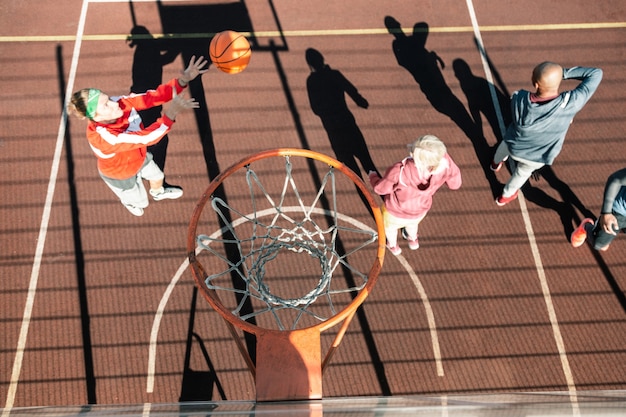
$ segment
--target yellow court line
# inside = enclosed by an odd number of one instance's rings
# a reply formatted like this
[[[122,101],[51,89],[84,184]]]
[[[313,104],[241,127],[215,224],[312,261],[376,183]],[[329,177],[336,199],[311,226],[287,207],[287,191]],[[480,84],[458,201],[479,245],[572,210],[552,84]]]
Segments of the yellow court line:
[[[574,23],[552,24],[504,25],[480,26],[479,29],[483,32],[508,32],[531,31],[570,30],[607,29],[626,28],[626,22],[598,22],[596,23]],[[388,30],[384,28],[374,28],[372,29],[343,29],[321,30],[297,30],[280,32],[276,31],[242,32],[245,36],[266,37],[275,37],[336,36],[369,35],[388,34]],[[70,42],[76,40],[76,36],[70,35],[33,35],[31,36],[0,36],[0,42]],[[171,38],[176,39],[211,38],[215,33],[202,33],[158,34],[151,35],[155,38]],[[129,34],[103,34],[101,35],[86,35],[82,36],[82,41],[111,41],[128,39]],[[432,27],[427,30],[433,33],[454,33],[473,32],[473,26],[452,26],[450,27]],[[410,33],[411,28],[404,28],[405,32]]]

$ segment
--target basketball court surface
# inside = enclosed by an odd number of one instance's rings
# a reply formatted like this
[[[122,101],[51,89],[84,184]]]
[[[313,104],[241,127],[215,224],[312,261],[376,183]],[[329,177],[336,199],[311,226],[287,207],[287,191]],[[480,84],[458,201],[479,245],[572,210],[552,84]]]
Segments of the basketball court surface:
[[[6,1],[0,4],[1,97],[0,164],[3,195],[0,243],[2,248],[0,398],[3,416],[99,414],[156,415],[210,414],[375,415],[624,415],[626,400],[626,238],[620,234],[607,252],[571,247],[568,236],[584,217],[598,217],[607,176],[626,165],[625,127],[626,3],[620,0],[551,2],[360,0],[303,2],[288,0],[218,1]],[[312,110],[307,50],[314,49],[369,102],[360,108],[349,96],[345,99],[379,172],[407,156],[406,144],[426,133],[441,137],[461,171],[464,184],[455,192],[442,186],[420,228],[420,248],[413,252],[401,238],[402,255],[386,252],[377,282],[356,312],[322,377],[323,402],[255,404],[255,382],[224,321],[197,289],[188,262],[188,233],[191,216],[212,179],[242,158],[274,148],[307,149],[339,159],[321,120]],[[201,108],[180,113],[169,136],[165,170],[167,182],[185,188],[182,199],[152,202],[142,217],[132,216],[99,178],[93,153],[85,138],[86,122],[62,113],[68,94],[92,86],[113,96],[176,77],[193,55],[205,55],[212,35],[228,28],[246,34],[253,48],[250,63],[241,74],[226,74],[213,67],[187,89]],[[531,89],[531,68],[547,59],[565,66],[600,67],[605,75],[599,89],[571,125],[563,150],[552,166],[530,181],[518,199],[500,208],[493,202],[510,175],[506,168],[495,174],[488,167],[507,116],[493,103],[519,89]],[[299,257],[279,257],[266,273],[290,298],[311,291],[310,266]],[[391,46],[395,39],[407,37],[423,41],[415,53],[438,58],[440,78],[419,79],[400,65]],[[337,185],[339,217],[357,230],[377,227],[354,183]],[[256,172],[265,186],[278,186],[285,179],[286,161],[280,158]],[[294,164],[293,177],[317,184],[324,174],[319,166]],[[223,194],[233,204],[251,199],[246,187],[225,179]],[[421,83],[438,85],[445,106],[436,105],[423,92]],[[203,218],[198,232],[209,236],[220,230],[217,216]],[[377,256],[370,251],[349,258],[368,266]],[[322,348],[330,346],[337,329],[321,334]],[[355,173],[367,180],[367,169],[357,160]],[[242,339],[254,359],[254,340]],[[573,89],[577,82],[565,80],[561,89]],[[334,279],[348,280],[349,273],[338,271]],[[399,23],[402,33],[389,29],[392,21]]]

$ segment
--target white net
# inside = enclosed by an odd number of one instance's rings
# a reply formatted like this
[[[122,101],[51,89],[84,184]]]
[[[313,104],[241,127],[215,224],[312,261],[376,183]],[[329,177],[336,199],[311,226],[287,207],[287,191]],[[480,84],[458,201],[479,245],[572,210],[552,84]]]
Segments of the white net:
[[[239,190],[236,198],[229,197],[230,202],[219,196],[211,196],[211,207],[222,226],[213,234],[198,234],[197,239],[198,251],[212,255],[205,283],[209,289],[223,294],[220,298],[236,299],[236,303],[229,307],[232,314],[245,321],[257,321],[262,316],[271,316],[276,327],[281,330],[301,328],[330,318],[348,304],[354,295],[365,287],[378,238],[376,230],[351,216],[342,214],[339,208],[339,200],[345,200],[345,206],[354,209],[354,200],[348,196],[355,193],[353,182],[339,181],[334,168],[326,165],[327,171],[318,182],[305,181],[304,185],[296,180],[294,165],[290,157],[285,155],[285,171],[281,182],[277,181],[276,168],[264,184],[250,164],[245,167],[245,180],[238,184],[236,178],[229,177],[230,188]],[[301,178],[311,178],[299,171]],[[367,213],[361,203],[359,211]],[[339,284],[334,279],[335,275],[339,275]],[[285,276],[287,270],[293,271]]]

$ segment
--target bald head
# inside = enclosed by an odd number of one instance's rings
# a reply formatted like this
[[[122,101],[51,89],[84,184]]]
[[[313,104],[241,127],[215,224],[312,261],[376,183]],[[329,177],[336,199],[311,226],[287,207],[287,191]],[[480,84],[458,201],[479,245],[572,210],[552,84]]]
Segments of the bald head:
[[[537,96],[550,96],[557,95],[559,87],[563,77],[563,68],[558,64],[551,62],[543,62],[534,68],[532,76],[532,81],[537,91]]]

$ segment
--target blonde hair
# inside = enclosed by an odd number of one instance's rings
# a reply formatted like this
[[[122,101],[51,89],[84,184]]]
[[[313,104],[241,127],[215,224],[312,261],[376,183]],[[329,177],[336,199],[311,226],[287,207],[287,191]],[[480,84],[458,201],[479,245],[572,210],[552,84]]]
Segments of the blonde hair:
[[[417,165],[426,168],[431,168],[436,169],[447,152],[445,144],[436,136],[428,134],[420,137],[412,143],[408,145],[408,149],[411,156]]]
[[[85,88],[87,89],[82,89],[74,93],[71,98],[70,102],[67,107],[67,113],[76,115],[80,119],[86,119],[88,97],[90,88]]]

